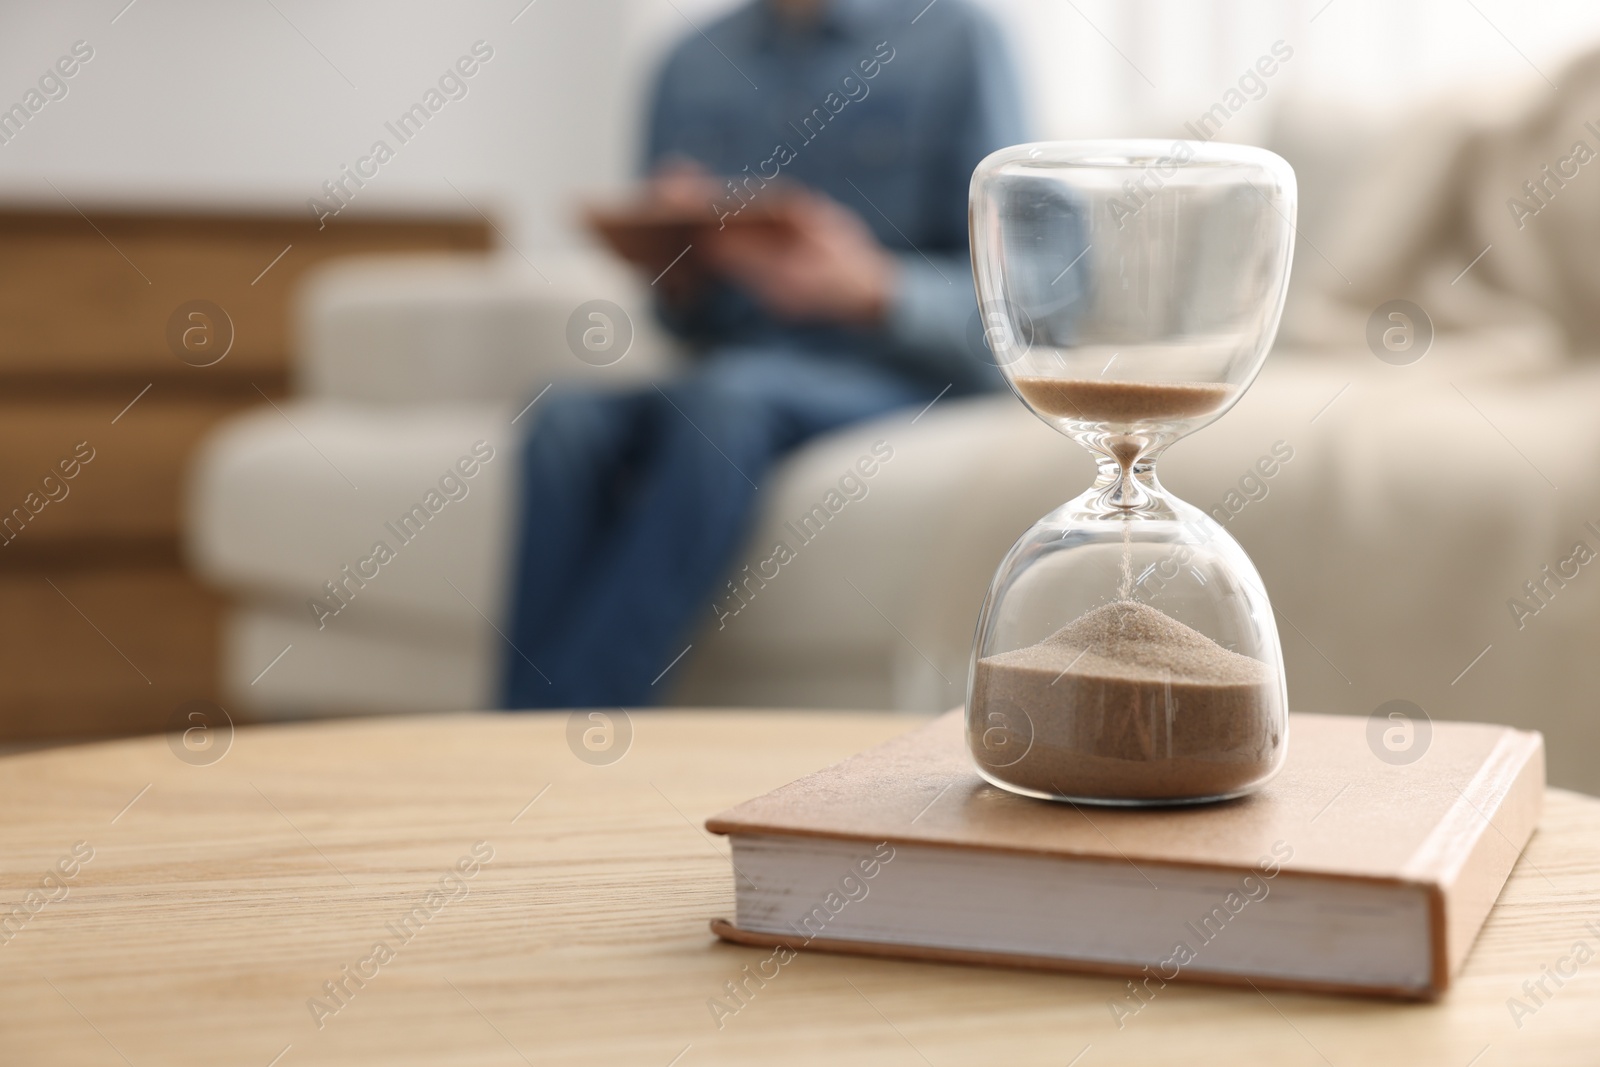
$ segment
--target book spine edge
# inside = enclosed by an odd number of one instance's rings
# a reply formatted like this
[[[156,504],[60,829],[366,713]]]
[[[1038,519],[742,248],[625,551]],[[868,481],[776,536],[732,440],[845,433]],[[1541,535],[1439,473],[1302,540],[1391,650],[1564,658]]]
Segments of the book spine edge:
[[[1458,862],[1438,869],[1431,880],[1434,943],[1433,984],[1436,996],[1450,987],[1530,840],[1542,814],[1545,788],[1545,754],[1542,734],[1508,729],[1496,752],[1461,793],[1455,808],[1477,828],[1472,844],[1460,856]]]

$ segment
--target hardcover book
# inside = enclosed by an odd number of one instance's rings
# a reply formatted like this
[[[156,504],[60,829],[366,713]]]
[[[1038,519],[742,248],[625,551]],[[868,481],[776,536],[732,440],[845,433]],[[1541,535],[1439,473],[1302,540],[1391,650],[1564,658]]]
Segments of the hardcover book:
[[[1411,762],[1394,762],[1363,718],[1294,713],[1288,761],[1277,777],[1251,796],[1210,805],[1148,809],[1095,807],[1028,799],[987,785],[970,766],[959,709],[905,735],[716,815],[706,828],[730,838],[736,890],[735,917],[711,923],[718,937],[747,944],[932,960],[1130,975],[1137,995],[1175,980],[1197,980],[1428,999],[1447,990],[1538,821],[1545,785],[1542,735],[1494,725],[1434,722],[1426,748]]]

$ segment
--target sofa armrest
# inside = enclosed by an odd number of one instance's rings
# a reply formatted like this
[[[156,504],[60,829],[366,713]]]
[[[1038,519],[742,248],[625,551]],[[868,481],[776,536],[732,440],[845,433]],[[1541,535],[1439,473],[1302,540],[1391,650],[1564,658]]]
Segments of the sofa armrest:
[[[535,265],[494,255],[435,254],[348,258],[312,272],[295,299],[296,389],[311,398],[378,403],[508,400],[533,396],[552,381],[639,382],[667,373],[676,357],[672,343],[656,324],[643,286],[622,268],[591,255],[572,254]],[[606,300],[623,309],[622,323],[594,321],[620,341],[632,329],[625,355],[611,363],[615,351],[579,358],[568,341],[568,321],[585,301]]]

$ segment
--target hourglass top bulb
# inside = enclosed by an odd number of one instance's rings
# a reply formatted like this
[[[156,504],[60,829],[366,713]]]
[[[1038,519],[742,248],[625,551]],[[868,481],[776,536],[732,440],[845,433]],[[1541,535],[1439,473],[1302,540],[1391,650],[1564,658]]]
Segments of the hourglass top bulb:
[[[997,365],[1023,401],[1043,419],[1070,434],[1136,433],[1161,444],[1209,422],[1231,406],[1260,369],[1281,316],[1293,244],[1296,189],[1292,170],[1282,158],[1259,148],[1205,142],[1129,140],[1026,144],[995,152],[979,165],[972,180],[971,217],[974,270],[989,347]]]

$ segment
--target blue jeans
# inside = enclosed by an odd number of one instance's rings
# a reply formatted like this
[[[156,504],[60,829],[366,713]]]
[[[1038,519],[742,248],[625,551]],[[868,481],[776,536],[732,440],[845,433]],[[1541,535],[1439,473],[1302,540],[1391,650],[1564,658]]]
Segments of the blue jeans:
[[[793,350],[731,349],[714,354],[684,379],[621,393],[578,390],[551,393],[540,406],[524,447],[520,555],[512,593],[509,649],[504,659],[503,707],[645,706],[657,702],[670,682],[661,676],[712,613],[716,589],[751,528],[759,486],[778,457],[816,435],[907,405],[931,401],[935,390],[882,368]]]

